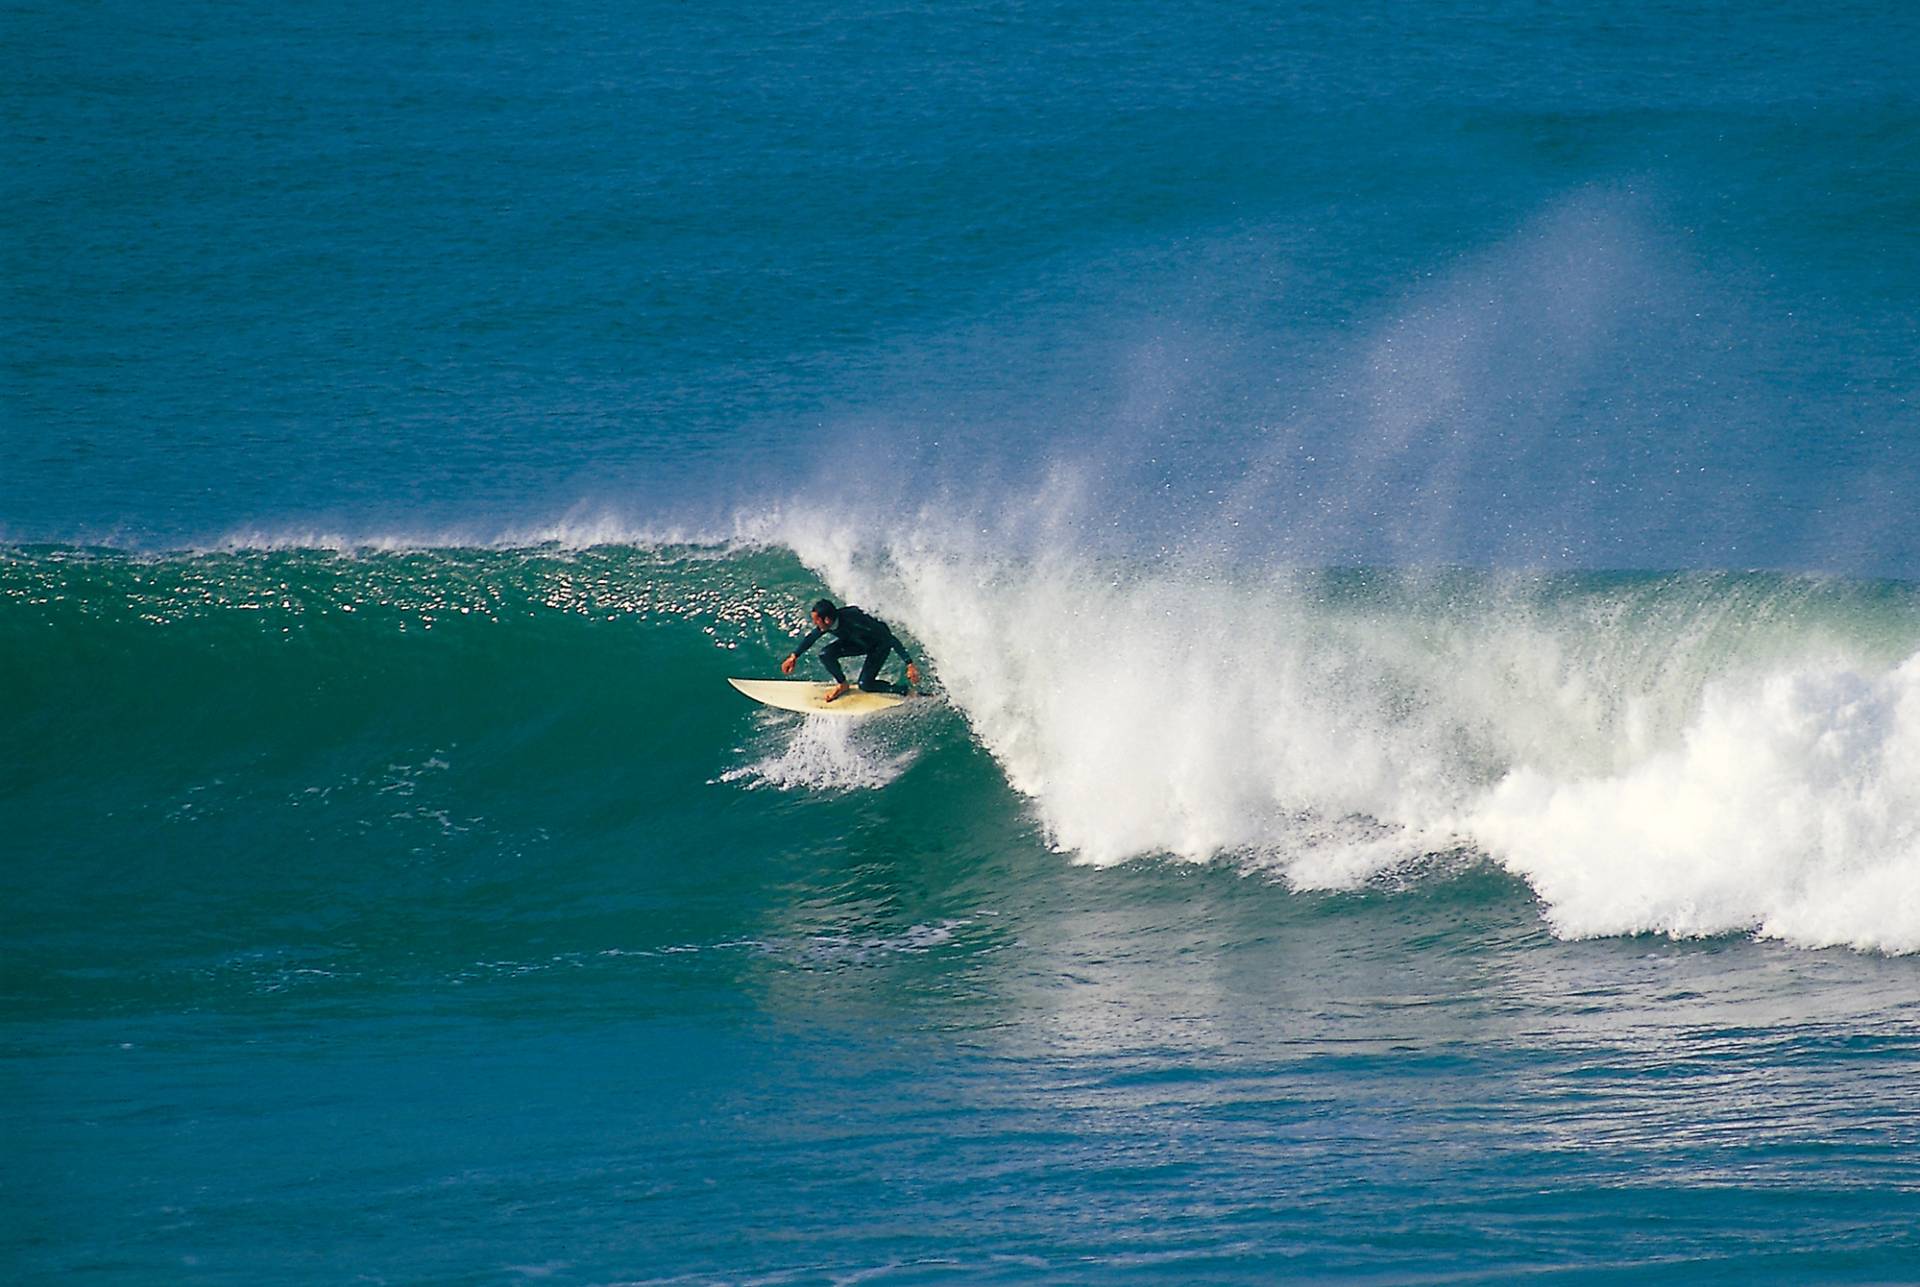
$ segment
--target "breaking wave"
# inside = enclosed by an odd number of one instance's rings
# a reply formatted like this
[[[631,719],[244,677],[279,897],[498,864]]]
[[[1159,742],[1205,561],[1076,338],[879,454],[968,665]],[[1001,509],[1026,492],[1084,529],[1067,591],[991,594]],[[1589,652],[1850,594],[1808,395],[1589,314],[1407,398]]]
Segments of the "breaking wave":
[[[22,682],[4,715],[8,745],[29,748],[16,791],[116,773],[169,799],[353,745],[373,764],[392,746],[455,765],[486,764],[507,811],[533,817],[564,749],[566,780],[591,788],[578,765],[635,758],[651,777],[790,794],[911,791],[913,765],[968,729],[1011,786],[976,802],[980,810],[1025,812],[1057,851],[1095,866],[1154,856],[1235,863],[1305,890],[1356,887],[1478,857],[1527,881],[1554,931],[1565,936],[1756,933],[1800,945],[1920,952],[1920,587],[1765,573],[1561,574],[1367,570],[1222,571],[1045,550],[1016,557],[923,533],[877,546],[790,516],[735,544],[405,550],[281,548],[156,556],[42,547],[0,552],[0,665]],[[820,586],[882,614],[919,644],[951,712],[868,733],[756,713],[723,690],[725,673],[767,673]],[[387,796],[369,790],[366,816],[335,820],[355,836],[396,827]],[[647,807],[688,811],[675,825],[697,838],[702,801],[661,797]],[[469,834],[485,834],[486,818],[441,810]],[[608,711],[647,713],[614,730]]]

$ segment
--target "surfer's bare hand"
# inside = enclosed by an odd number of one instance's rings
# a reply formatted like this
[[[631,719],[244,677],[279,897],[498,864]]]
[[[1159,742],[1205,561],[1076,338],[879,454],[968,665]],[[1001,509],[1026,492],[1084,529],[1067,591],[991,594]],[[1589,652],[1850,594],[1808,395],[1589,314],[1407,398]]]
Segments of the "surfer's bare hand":
[[[834,687],[830,692],[826,694],[823,700],[829,704],[849,691],[850,687],[848,684],[843,682]]]
[[[920,673],[915,663],[909,662],[906,668],[907,679],[910,684],[917,685],[920,683]]]
[[[796,655],[790,654],[781,661],[780,668],[783,674],[792,675],[797,660]]]

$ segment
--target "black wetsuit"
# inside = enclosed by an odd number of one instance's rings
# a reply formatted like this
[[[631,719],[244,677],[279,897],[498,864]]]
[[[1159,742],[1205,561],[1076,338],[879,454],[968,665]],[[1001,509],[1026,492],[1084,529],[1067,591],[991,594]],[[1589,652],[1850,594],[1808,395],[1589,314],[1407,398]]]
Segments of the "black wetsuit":
[[[812,628],[794,649],[794,657],[802,655],[825,633],[831,633],[835,639],[822,650],[821,661],[837,683],[847,683],[840,661],[842,657],[865,654],[857,686],[862,690],[873,692],[897,691],[894,686],[880,681],[877,675],[891,652],[897,651],[910,666],[913,659],[887,625],[856,607],[842,606],[826,631]]]

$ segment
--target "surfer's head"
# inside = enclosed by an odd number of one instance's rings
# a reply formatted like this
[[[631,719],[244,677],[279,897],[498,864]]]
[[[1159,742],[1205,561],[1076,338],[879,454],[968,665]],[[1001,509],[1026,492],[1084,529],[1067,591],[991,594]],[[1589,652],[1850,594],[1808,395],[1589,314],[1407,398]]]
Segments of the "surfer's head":
[[[824,629],[830,627],[837,617],[837,610],[832,601],[822,598],[812,606],[811,615],[814,625],[818,628]]]

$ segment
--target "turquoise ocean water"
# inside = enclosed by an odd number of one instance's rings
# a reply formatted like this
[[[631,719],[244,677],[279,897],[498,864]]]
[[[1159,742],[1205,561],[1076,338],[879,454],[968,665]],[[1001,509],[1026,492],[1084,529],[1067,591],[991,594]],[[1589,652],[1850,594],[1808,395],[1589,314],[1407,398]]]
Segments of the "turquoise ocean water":
[[[677,6],[21,4],[0,20],[0,1272],[30,1282],[1920,1282],[1920,59],[1920,23],[1905,5],[1232,5]],[[770,673],[820,593],[866,605],[914,643],[942,700],[857,726],[761,712],[722,681]]]

